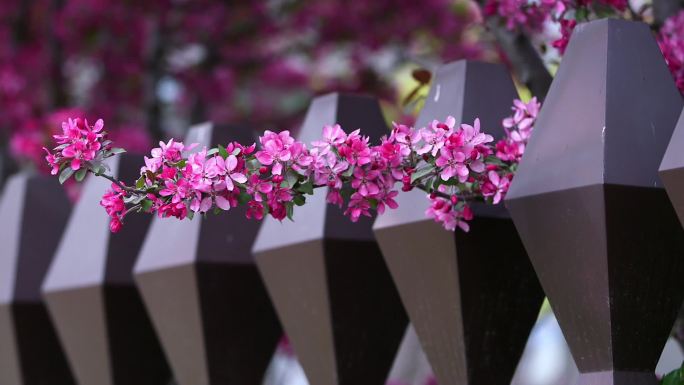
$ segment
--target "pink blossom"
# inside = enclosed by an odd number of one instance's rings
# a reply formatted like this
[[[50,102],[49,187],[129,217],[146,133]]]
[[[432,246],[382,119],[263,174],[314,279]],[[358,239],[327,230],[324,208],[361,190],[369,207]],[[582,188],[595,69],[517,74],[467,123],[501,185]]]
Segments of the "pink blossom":
[[[370,204],[363,196],[358,193],[353,193],[351,198],[347,209],[344,214],[349,216],[352,222],[357,222],[362,215],[369,217],[371,216],[370,211]]]
[[[310,170],[309,166],[311,165],[314,160],[314,156],[311,156],[305,145],[301,142],[295,141],[290,148],[292,155],[292,165],[291,167],[301,175],[308,175]]]
[[[678,11],[680,12],[668,18],[663,25],[658,35],[658,43],[669,68],[681,93],[684,93],[684,37],[684,11]]]
[[[188,196],[190,196],[190,191],[188,183],[185,179],[180,179],[179,181],[167,180],[164,182],[165,188],[160,190],[159,194],[162,196],[172,196],[171,203],[178,203]]]
[[[326,202],[330,204],[336,205],[341,208],[343,207],[344,201],[339,189],[335,188],[330,188],[326,197]]]
[[[425,213],[428,218],[432,218],[437,222],[441,223],[445,229],[452,231],[457,227],[461,228],[463,231],[468,232],[469,228],[468,220],[472,219],[472,212],[468,206],[463,207],[461,211],[455,210],[451,202],[445,199],[439,197],[433,198],[428,196],[431,202],[430,206]]]
[[[453,132],[456,122],[454,117],[449,116],[444,123],[441,123],[436,120],[433,121],[428,128],[422,128],[419,133],[424,141],[424,145],[416,151],[420,155],[431,153],[432,156],[436,156],[445,143],[446,138],[450,136]]]
[[[245,215],[249,219],[254,219],[259,220],[263,219],[264,215],[263,213],[264,209],[263,205],[259,202],[255,201],[252,201],[248,202],[248,208]]]
[[[206,172],[206,176],[211,179],[219,177],[220,180],[214,185],[217,190],[227,189],[228,191],[232,191],[235,187],[234,183],[243,183],[247,182],[247,178],[243,173],[236,170],[238,166],[238,161],[235,155],[229,155],[225,160],[220,156],[215,156],[207,161]]]
[[[371,155],[371,151],[368,145],[369,138],[360,136],[360,130],[355,130],[347,136],[346,141],[338,147],[338,151],[341,156],[345,158],[350,165],[362,166],[371,162],[372,160]]]
[[[496,171],[492,170],[487,175],[487,180],[483,185],[481,189],[484,197],[492,197],[492,204],[498,204],[506,193],[510,184],[510,181],[508,177],[501,177]]]
[[[267,215],[279,220],[291,216],[295,207],[305,202],[305,196],[317,187],[329,187],[325,201],[342,207],[346,204],[345,213],[353,222],[375,210],[379,215],[398,206],[396,184],[401,183],[403,191],[420,188],[430,192],[430,207],[425,213],[451,231],[457,228],[467,231],[472,212],[468,205],[477,199],[496,204],[500,202],[507,190],[518,160],[531,133],[539,107],[535,99],[529,103],[515,102],[514,115],[505,122],[506,138],[493,146],[491,136],[481,131],[480,122],[456,125],[455,119],[449,117],[445,123],[437,121],[420,130],[398,124],[378,145],[370,145],[368,137],[362,136],[359,129],[346,136],[340,126],[329,126],[324,132],[324,138],[309,151],[304,143],[297,141],[286,131],[276,133],[268,131],[260,139],[262,150],[232,142],[224,148],[206,149],[189,154],[183,152],[194,147],[172,140],[152,150],[134,188],[115,189],[105,194],[101,203],[112,219],[111,226],[114,231],[120,229],[125,213],[131,211],[157,212],[160,217],[172,216],[180,219],[213,209],[226,211],[240,204],[247,204],[246,217],[260,219]],[[48,151],[46,160],[53,169],[76,166],[73,160],[89,162],[91,156],[99,160],[118,152],[102,148],[104,135],[100,123],[91,129],[84,120],[65,122],[64,132],[58,140],[65,141],[53,152]],[[496,152],[499,158],[492,160],[490,156]]]
[[[401,147],[400,151],[403,156],[408,156],[410,153],[421,140],[422,139],[421,130],[416,130],[411,127],[402,124],[398,124],[394,123],[392,132],[389,141],[398,143]]]
[[[159,142],[160,147],[152,150],[151,153],[154,158],[160,158],[166,161],[173,162],[177,162],[181,160],[182,152],[185,148],[182,142],[176,142],[171,138],[167,144],[162,141]]]
[[[460,183],[464,183],[469,175],[469,171],[467,167],[464,163],[466,159],[465,154],[458,149],[451,150],[447,148],[442,148],[440,152],[440,156],[436,161],[436,165],[441,168],[440,176],[442,180],[446,181],[457,175]]]
[[[377,201],[377,206],[376,211],[377,209],[378,214],[383,214],[385,210],[385,205],[392,209],[398,208],[398,203],[393,199],[398,195],[397,191],[392,190],[384,193],[376,197]]]
[[[506,134],[505,138],[496,143],[495,147],[496,151],[496,156],[503,161],[516,162],[520,160],[525,150],[527,142],[531,136],[538,113],[540,108],[540,104],[534,96],[527,104],[519,100],[515,100],[512,109],[515,113],[511,116],[506,118],[502,121]]]
[[[187,208],[184,202],[173,203],[163,204],[158,208],[158,215],[161,217],[175,217],[182,220],[187,217]]]
[[[214,196],[216,206],[221,209],[225,211],[229,210],[232,207],[230,199],[227,195],[219,194]]]
[[[340,175],[345,172],[350,167],[346,160],[340,160],[330,152],[325,155],[317,156],[313,166],[314,174],[314,182],[318,185],[327,185],[338,189],[342,188],[343,183]]]
[[[263,150],[257,151],[256,156],[260,163],[268,166],[273,165],[271,172],[275,175],[281,175],[283,166],[283,163],[288,161],[292,158],[292,154],[289,148],[294,143],[294,139],[290,136],[289,131],[283,131],[277,134],[267,130],[260,139]]]
[[[347,136],[338,123],[334,125],[328,125],[324,126],[323,131],[323,140],[317,141],[312,142],[312,145],[320,150],[320,154],[323,155],[327,154],[332,146],[337,146],[341,144],[346,140]]]
[[[374,170],[367,170],[360,167],[354,168],[352,183],[351,181],[351,186],[358,191],[358,194],[362,197],[372,196],[379,193],[380,189],[377,183],[377,180],[379,176],[379,172]]]
[[[110,231],[114,233],[118,232],[121,229],[123,217],[126,210],[125,204],[123,198],[125,194],[121,188],[113,182],[111,188],[105,192],[101,199],[100,204],[105,210],[110,219]]]
[[[481,144],[489,143],[493,141],[493,137],[480,131],[480,122],[479,118],[475,118],[474,125],[462,124],[461,129],[464,135],[464,139],[467,145],[474,147]]]
[[[254,174],[248,178],[247,185],[247,193],[253,196],[254,200],[259,202],[263,200],[261,194],[266,194],[270,192],[273,188],[273,184],[265,180],[261,180],[259,176]]]
[[[58,172],[60,167],[59,162],[58,164],[57,159],[47,148],[43,147],[43,149],[47,154],[45,157],[45,159],[48,163],[51,168],[51,174],[56,176]]]

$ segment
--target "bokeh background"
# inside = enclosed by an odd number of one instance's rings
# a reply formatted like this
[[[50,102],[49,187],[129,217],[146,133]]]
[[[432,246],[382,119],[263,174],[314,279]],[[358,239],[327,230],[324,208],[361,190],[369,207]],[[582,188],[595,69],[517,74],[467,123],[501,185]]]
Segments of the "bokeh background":
[[[243,124],[256,130],[296,129],[312,96],[333,91],[363,92],[380,98],[387,121],[412,122],[428,89],[432,70],[441,64],[458,59],[473,59],[504,63],[509,67],[524,100],[534,95],[542,98],[560,61],[571,18],[580,21],[591,18],[571,9],[587,5],[597,16],[625,17],[650,23],[679,88],[684,89],[684,17],[682,0],[588,0],[566,1],[544,0],[383,0],[361,1],[317,0],[1,0],[0,5],[0,167],[2,178],[27,167],[45,173],[43,146],[49,146],[51,135],[60,129],[60,123],[69,117],[103,118],[116,145],[135,152],[147,152],[156,141],[172,137],[180,138],[191,124],[209,120],[219,124]],[[548,305],[543,310],[515,379],[519,385],[561,385],[573,383],[576,369]],[[431,383],[430,370],[414,334],[409,333],[391,375],[392,385],[422,385]],[[267,384],[306,384],[306,380],[285,340],[269,369]],[[674,338],[669,343],[658,370],[662,374],[680,365],[683,357],[681,347]],[[78,199],[78,187],[69,186],[72,199]],[[566,15],[560,19],[549,16],[554,13]]]

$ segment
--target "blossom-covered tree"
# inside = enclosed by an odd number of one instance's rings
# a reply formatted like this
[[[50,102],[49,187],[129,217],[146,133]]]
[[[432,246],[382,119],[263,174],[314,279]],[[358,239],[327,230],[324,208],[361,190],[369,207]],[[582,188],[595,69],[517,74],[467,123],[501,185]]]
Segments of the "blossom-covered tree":
[[[208,119],[227,122],[247,122],[256,127],[290,127],[295,123],[313,94],[331,91],[367,91],[394,101],[397,96],[391,74],[402,65],[419,60],[427,62],[480,57],[483,49],[468,31],[479,19],[478,9],[466,0],[431,0],[423,3],[382,1],[353,3],[328,0],[315,2],[301,1],[272,2],[264,0],[227,2],[215,0],[186,1],[42,0],[6,0],[0,6],[0,117],[0,138],[5,146],[12,140],[12,151],[5,151],[21,161],[36,160],[36,149],[48,144],[54,125],[52,115],[67,107],[77,107],[89,114],[103,118],[116,129],[110,131],[111,139],[128,148],[149,148],[150,138],[160,140],[192,121]]]

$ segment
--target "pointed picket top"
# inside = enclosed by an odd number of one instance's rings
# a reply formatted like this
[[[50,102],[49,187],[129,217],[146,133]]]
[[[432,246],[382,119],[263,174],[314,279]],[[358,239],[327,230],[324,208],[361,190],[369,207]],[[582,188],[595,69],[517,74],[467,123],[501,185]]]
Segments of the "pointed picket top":
[[[109,229],[109,218],[99,203],[104,192],[111,187],[111,182],[103,178],[89,177],[86,181],[79,201],[74,209],[43,285],[43,294],[74,373],[79,384],[124,384],[134,379],[150,384],[166,385],[170,375],[169,370],[149,320],[141,305],[141,300],[133,283],[132,268],[150,221],[149,216],[132,214],[126,217],[126,225],[118,234],[112,234]],[[112,175],[128,183],[138,178],[142,155],[124,154],[108,160],[107,164]]]
[[[366,240],[372,240],[371,226],[372,222],[369,218],[362,217],[357,223],[353,224],[344,216],[342,211],[326,203],[327,188],[316,188],[313,196],[307,196],[307,205],[296,207],[294,221],[278,221],[267,217],[263,223],[258,236],[253,249],[259,252],[289,244],[301,243],[324,238]],[[367,96],[338,93],[334,93],[315,98],[310,105],[303,123],[296,137],[309,146],[311,142],[320,139],[324,125],[339,124],[347,133],[360,128],[362,134],[370,137],[372,143],[379,143],[380,137],[389,133],[377,101]]]
[[[684,226],[684,109],[678,121],[669,143],[659,170],[659,174],[670,199],[676,211],[683,226]]]
[[[109,240],[108,216],[98,204],[92,205],[92,201],[98,202],[103,192],[108,188],[110,183],[103,178],[88,178],[84,185],[80,203],[75,206],[42,288],[47,306],[51,313],[59,336],[77,380],[80,384],[99,383],[106,385],[113,384],[107,339],[104,293],[100,286],[104,278],[106,262],[106,251]],[[112,174],[117,176],[118,162],[109,162]],[[64,299],[58,294],[65,291],[72,291],[71,295],[67,295]],[[99,288],[90,293],[86,292],[88,288]],[[87,217],[87,223],[82,222]]]
[[[519,197],[597,184],[611,184],[648,187],[663,187],[656,173],[682,107],[682,100],[655,40],[646,24],[615,19],[604,19],[577,26],[535,125],[535,131],[525,151],[534,155],[523,158],[507,196],[510,201]]]
[[[586,384],[655,383],[653,371],[683,298],[684,282],[679,278],[684,272],[684,235],[658,178],[658,168],[682,108],[682,100],[647,24],[613,19],[578,24],[537,120],[533,134],[505,201],[559,322],[581,374],[580,382]],[[636,209],[633,202],[642,202],[646,207]]]
[[[142,247],[134,269],[135,278],[149,314],[162,345],[177,382],[181,385],[185,385],[194,382],[198,384],[209,384],[209,379],[205,367],[193,366],[195,359],[204,365],[206,358],[204,339],[202,333],[199,299],[193,265],[201,224],[200,218],[181,220],[170,218],[154,218]],[[191,127],[185,139],[186,144],[199,143],[199,147],[210,145],[213,127],[210,122]],[[165,291],[174,284],[185,284],[188,290],[184,293],[165,293],[166,298],[159,298],[160,291]],[[164,322],[169,316],[181,318],[185,327],[180,329],[168,328],[177,325]],[[150,276],[161,269],[178,268],[173,276],[168,274],[163,277]],[[190,374],[186,373],[186,367],[192,368]],[[173,279],[172,283],[167,283],[167,279]]]
[[[510,382],[541,304],[543,294],[515,230],[503,206],[475,205],[476,217],[472,222],[470,233],[447,231],[424,214],[428,205],[425,192],[416,189],[395,198],[399,207],[378,217],[374,226],[376,236],[410,318],[439,384],[506,385]],[[451,114],[457,122],[472,124],[475,118],[480,118],[483,130],[496,138],[505,135],[500,122],[511,113],[511,105],[517,94],[506,68],[502,65],[465,61],[459,61],[441,67],[438,71],[416,126],[421,128],[436,119],[443,120]],[[496,243],[484,248],[487,238],[497,239]],[[426,239],[432,247],[425,249]]]
[[[406,326],[405,315],[373,238],[370,219],[364,218],[353,225],[338,207],[326,204],[327,188],[317,188],[312,196],[307,196],[307,204],[295,209],[294,221],[278,221],[268,218],[263,222],[253,248],[257,263],[278,313],[279,317],[310,383],[314,385],[379,384],[384,382]],[[358,129],[374,143],[389,132],[376,99],[367,97],[341,94],[331,94],[315,98],[310,106],[297,138],[307,143],[320,138],[324,126],[339,123],[346,132]]]
[[[73,384],[72,376],[41,297],[40,287],[53,256],[70,211],[70,204],[63,189],[54,178],[21,173],[8,178],[0,203],[0,215],[3,219],[0,235],[3,246],[0,250],[0,315],[0,383],[27,385],[48,383],[63,384]]]
[[[444,121],[448,116],[453,116],[457,122],[471,124],[475,118],[480,118],[483,129],[496,138],[503,136],[504,132],[501,126],[501,120],[511,114],[512,100],[518,97],[516,89],[506,68],[499,64],[465,60],[459,60],[442,66],[437,69],[431,88],[425,100],[425,104],[416,122],[416,127],[424,127],[434,120]]]
[[[60,243],[57,249],[54,260],[49,269],[42,287],[43,293],[98,285],[103,282],[106,268],[106,253],[110,236],[108,216],[99,203],[102,196],[112,183],[103,178],[90,177],[84,182],[79,204],[75,206]],[[106,162],[113,176],[117,176],[119,163],[117,159]],[[83,219],[87,219],[87,223],[83,223]]]
[[[257,221],[247,220],[242,206],[216,216],[210,213],[203,219],[199,214],[192,220],[187,219],[180,221],[174,218],[154,219],[135,268],[135,278],[176,379],[179,385],[208,385],[254,383],[260,382],[281,334],[279,325],[252,258],[251,246],[259,225]],[[254,142],[253,132],[249,127],[239,126],[216,127],[208,122],[191,128],[184,144],[200,143],[195,150],[235,141],[248,145]]]
[[[163,268],[184,265],[193,261],[198,240],[201,221],[197,220],[180,220],[154,218],[150,227],[149,233],[144,242],[134,269],[136,275],[149,271],[153,271]],[[208,122],[191,127],[184,141],[185,144],[198,143],[194,151],[200,151],[202,146],[209,146],[212,139],[213,125]],[[169,240],[183,240],[178,242],[169,242]],[[166,258],[158,258],[162,254]]]
[[[448,116],[453,116],[458,124],[472,124],[476,118],[480,118],[482,130],[497,139],[505,134],[500,121],[511,114],[512,101],[519,97],[509,73],[504,65],[465,60],[460,60],[442,66],[438,68],[423,108],[415,124],[415,128],[424,127],[434,120],[444,121]],[[375,230],[407,223],[432,220],[425,218],[424,213],[428,206],[428,201],[425,193],[419,191],[409,194],[401,193],[395,199],[400,207],[395,210],[388,210],[376,219],[373,226]],[[500,211],[494,208],[494,212]]]

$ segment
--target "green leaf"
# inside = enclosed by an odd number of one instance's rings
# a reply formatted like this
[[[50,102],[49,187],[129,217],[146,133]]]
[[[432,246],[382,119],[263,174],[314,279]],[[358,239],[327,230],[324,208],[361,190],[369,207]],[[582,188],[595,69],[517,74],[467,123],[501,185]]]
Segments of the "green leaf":
[[[126,151],[126,150],[122,148],[113,148],[109,151],[110,155],[115,155],[119,154],[127,152]]]
[[[283,182],[283,186],[286,181],[287,185],[283,187],[286,187],[291,188],[298,182],[299,176],[298,174],[293,171],[288,171],[285,176],[285,180]]]
[[[195,217],[194,216],[195,212],[191,210],[188,210],[187,213],[187,218],[191,220]]]
[[[430,192],[432,191],[434,181],[438,178],[429,178],[423,183],[425,186],[425,191]]]
[[[442,181],[441,177],[438,176],[434,178],[432,186],[433,191],[437,191],[439,186],[443,184],[443,179]]]
[[[369,203],[371,208],[373,209],[377,209],[378,201],[376,199],[372,198],[368,200]]]
[[[589,12],[587,8],[583,7],[576,9],[575,13],[575,17],[578,22],[586,21],[588,18],[588,16]]]
[[[488,164],[494,164],[501,167],[501,166],[505,166],[505,164],[502,160],[495,156],[487,156],[484,161]]]
[[[253,159],[248,161],[247,160],[246,165],[247,169],[251,171],[255,171],[260,168],[260,164],[257,159]]]
[[[681,367],[671,372],[664,376],[661,382],[661,385],[684,385],[684,362]]]
[[[353,192],[352,189],[348,188],[348,185],[345,185],[340,191],[340,195],[342,196],[344,200],[349,200]]]
[[[354,168],[355,167],[350,167],[342,174],[340,175],[344,178],[347,178],[351,176],[353,174]]]
[[[70,167],[67,167],[60,173],[59,178],[59,183],[62,184],[67,180],[73,175],[75,171]]]
[[[218,150],[220,155],[223,159],[226,159],[229,155],[226,149],[226,148],[219,144],[218,146]]]
[[[136,184],[136,188],[139,189],[143,189],[145,186],[145,182],[146,182],[144,177],[142,175],[141,177],[137,179]]]
[[[105,173],[106,171],[106,167],[102,164],[96,164],[98,165],[93,165],[91,168],[93,173],[97,176],[99,176]]]
[[[251,195],[245,192],[242,192],[238,197],[238,202],[243,205],[248,203],[252,198]]]
[[[310,178],[306,183],[300,184],[297,190],[300,192],[310,195],[314,194],[313,193],[313,182]]]
[[[141,207],[142,211],[147,212],[152,208],[153,204],[152,200],[146,199],[141,202]]]
[[[288,202],[286,205],[287,218],[291,221],[295,221],[293,219],[294,205],[292,202]]]
[[[459,184],[458,178],[451,178],[445,181],[443,179],[441,183],[442,184],[449,186],[455,186]],[[441,177],[438,178],[441,180]]]
[[[294,204],[298,206],[303,206],[306,202],[306,197],[302,195],[295,195],[293,199]]]
[[[82,182],[86,175],[87,175],[88,169],[84,168],[80,168],[75,174],[75,178],[77,182]]]
[[[436,168],[432,165],[428,165],[424,167],[420,169],[419,169],[411,175],[411,183],[412,183],[428,175],[434,171]]]

